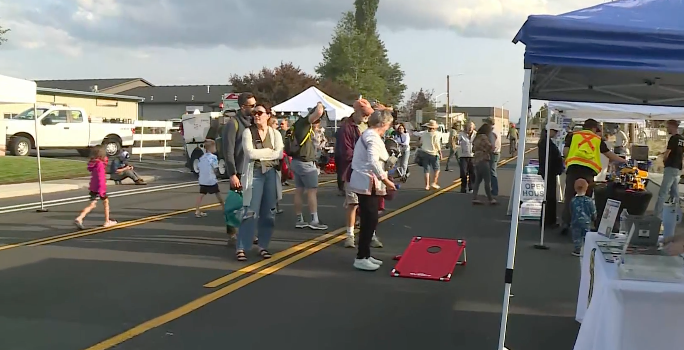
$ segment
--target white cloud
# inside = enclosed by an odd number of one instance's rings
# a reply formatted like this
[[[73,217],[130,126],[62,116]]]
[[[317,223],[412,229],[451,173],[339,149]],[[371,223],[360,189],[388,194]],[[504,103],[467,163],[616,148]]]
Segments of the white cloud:
[[[70,55],[79,55],[84,45],[111,48],[123,47],[144,52],[148,48],[179,48],[183,49],[206,48],[223,46],[244,49],[265,47],[276,48],[321,47],[329,41],[333,27],[343,11],[353,10],[353,1],[327,0],[194,0],[24,0],[0,5],[0,24],[12,29],[9,46],[27,49],[49,49]],[[378,14],[379,26],[396,31],[407,29],[451,29],[463,36],[510,39],[529,14],[560,13],[596,4],[599,0],[396,0],[381,0]]]

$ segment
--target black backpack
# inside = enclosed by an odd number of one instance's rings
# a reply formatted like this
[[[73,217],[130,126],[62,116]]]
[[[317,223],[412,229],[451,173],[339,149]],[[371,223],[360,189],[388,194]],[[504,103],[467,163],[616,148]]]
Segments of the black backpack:
[[[284,150],[287,155],[293,157],[298,156],[302,146],[309,140],[310,140],[313,134],[313,128],[311,125],[309,131],[306,136],[302,141],[297,141],[294,131],[294,124],[286,131],[285,138],[283,141],[284,145]]]

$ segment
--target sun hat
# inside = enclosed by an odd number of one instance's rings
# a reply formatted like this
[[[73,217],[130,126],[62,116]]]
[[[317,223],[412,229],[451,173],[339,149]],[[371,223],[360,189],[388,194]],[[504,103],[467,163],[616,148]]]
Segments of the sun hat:
[[[432,129],[436,129],[438,128],[438,124],[435,120],[431,120],[427,123],[423,125],[427,127],[428,128]]]

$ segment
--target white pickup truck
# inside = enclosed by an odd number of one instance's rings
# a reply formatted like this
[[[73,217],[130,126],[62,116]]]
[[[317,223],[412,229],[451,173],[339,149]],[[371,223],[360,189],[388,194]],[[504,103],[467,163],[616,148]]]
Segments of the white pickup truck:
[[[442,146],[446,145],[449,141],[449,132],[443,124],[438,124],[438,129],[436,130],[440,140]],[[420,138],[428,131],[426,130],[423,130],[419,131],[414,131],[412,135],[412,140],[415,139],[416,143],[416,144],[419,148],[420,144]]]
[[[98,145],[103,145],[108,156],[116,155],[123,146],[133,146],[134,124],[127,124],[91,121],[84,109],[64,106],[36,107],[38,130],[38,141],[41,149],[75,149],[83,156],[88,156],[89,148]],[[25,156],[29,154],[31,149],[35,149],[36,131],[36,122],[34,118],[34,109],[30,108],[11,119],[5,119],[7,142],[7,148],[10,154],[17,156]]]

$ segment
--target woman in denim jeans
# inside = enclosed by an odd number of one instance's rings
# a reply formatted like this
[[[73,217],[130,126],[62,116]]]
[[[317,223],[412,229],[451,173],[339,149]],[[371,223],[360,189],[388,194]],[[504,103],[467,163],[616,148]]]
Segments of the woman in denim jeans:
[[[245,154],[248,159],[243,172],[243,201],[245,208],[242,223],[238,231],[236,247],[236,257],[239,262],[247,260],[245,251],[252,246],[255,235],[257,236],[258,248],[260,256],[265,259],[271,258],[271,254],[267,249],[274,230],[275,222],[274,212],[270,209],[275,208],[277,201],[277,187],[279,180],[277,169],[280,160],[283,156],[283,141],[280,133],[268,125],[269,116],[267,108],[262,105],[257,105],[253,112],[254,124],[245,130],[242,137]]]

